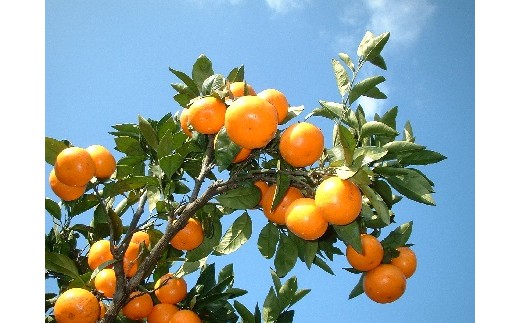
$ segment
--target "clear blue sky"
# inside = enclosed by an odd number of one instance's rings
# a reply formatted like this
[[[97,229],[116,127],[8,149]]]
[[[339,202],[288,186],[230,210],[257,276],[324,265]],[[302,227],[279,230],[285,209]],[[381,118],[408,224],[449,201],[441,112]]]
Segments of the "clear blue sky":
[[[473,322],[475,318],[475,20],[473,1],[387,0],[357,2],[304,0],[220,0],[158,1],[133,3],[122,1],[71,1],[46,1],[45,6],[45,85],[45,136],[69,140],[75,145],[85,147],[94,143],[114,147],[113,137],[107,133],[115,123],[137,122],[138,115],[156,119],[179,108],[170,84],[179,80],[168,71],[168,67],[188,72],[198,55],[203,53],[211,59],[215,71],[226,74],[234,67],[244,64],[247,79],[257,90],[272,87],[283,90],[292,105],[304,105],[307,113],[318,106],[318,100],[340,101],[330,63],[342,51],[354,57],[359,41],[367,29],[376,34],[390,31],[391,37],[383,53],[389,70],[379,72],[388,80],[380,87],[390,99],[376,102],[362,102],[369,119],[376,112],[381,114],[395,105],[399,106],[398,127],[402,128],[407,120],[411,121],[418,142],[449,157],[445,161],[424,168],[425,174],[435,182],[434,207],[403,200],[396,210],[398,224],[414,220],[414,230],[410,240],[418,257],[418,271],[408,282],[406,293],[395,303],[384,305],[373,303],[364,294],[352,300],[346,299],[359,278],[342,270],[349,265],[339,256],[334,265],[335,277],[313,267],[310,271],[300,262],[287,277],[298,275],[299,288],[310,288],[312,292],[295,306],[295,322]],[[256,302],[261,305],[271,283],[269,272],[272,260],[264,260],[257,250],[256,238],[265,220],[260,212],[252,212],[254,231],[252,239],[232,256],[209,259],[219,267],[235,262],[236,286],[250,291],[239,300],[252,310]],[[50,167],[45,164],[45,195],[55,198],[46,181]],[[323,129],[332,126],[324,119],[312,118]],[[45,214],[45,233],[51,226],[50,216]],[[46,292],[54,288],[46,284]]]

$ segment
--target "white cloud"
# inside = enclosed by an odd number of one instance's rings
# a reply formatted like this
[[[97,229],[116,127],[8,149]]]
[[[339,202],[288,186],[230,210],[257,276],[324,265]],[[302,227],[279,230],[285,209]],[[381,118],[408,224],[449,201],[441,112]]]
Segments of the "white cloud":
[[[302,8],[310,2],[310,0],[266,0],[266,3],[270,9],[271,9],[277,13],[283,14],[293,9],[297,9]]]

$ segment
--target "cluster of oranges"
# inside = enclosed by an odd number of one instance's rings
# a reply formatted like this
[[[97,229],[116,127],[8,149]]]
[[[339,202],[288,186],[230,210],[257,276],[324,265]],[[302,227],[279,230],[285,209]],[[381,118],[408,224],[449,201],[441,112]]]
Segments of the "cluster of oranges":
[[[270,88],[257,93],[251,85],[245,82],[234,82],[229,85],[229,95],[224,100],[211,96],[202,96],[197,98],[186,108],[181,111],[180,118],[181,127],[184,133],[191,137],[193,129],[202,134],[216,134],[224,127],[231,141],[242,148],[232,161],[236,163],[246,159],[254,149],[264,148],[277,134],[278,125],[282,124],[287,117],[290,105],[284,93],[276,89]],[[280,138],[279,150],[282,157],[287,163],[294,167],[305,167],[311,165],[321,157],[324,147],[324,136],[319,128],[309,122],[301,122],[292,125],[285,129]]]
[[[378,303],[390,303],[398,299],[404,294],[406,287],[406,280],[412,276],[416,271],[417,263],[416,255],[410,248],[405,246],[397,248],[399,255],[391,259],[390,263],[383,263],[384,253],[384,249],[380,241],[375,237],[369,234],[362,234],[361,239],[362,253],[358,253],[351,245],[347,245],[346,252],[347,261],[355,269],[364,272],[363,283],[363,290],[370,299]]]
[[[71,201],[76,199],[83,195],[86,190],[88,184],[94,177],[100,180],[108,179],[116,169],[116,160],[110,151],[105,147],[101,145],[92,145],[86,148],[78,147],[69,147],[62,150],[57,156],[54,166],[49,175],[49,183],[53,192],[64,201]]]
[[[187,296],[187,282],[181,277],[176,277],[171,273],[167,273],[155,282],[153,293],[158,301],[155,305],[150,293],[135,291],[131,293],[128,303],[123,307],[122,312],[125,317],[134,320],[140,320],[146,318],[148,323],[176,323],[180,322],[193,323],[198,323],[202,322],[196,313],[189,309],[181,309],[176,305]],[[73,288],[66,291],[59,296],[54,307],[55,318],[58,323],[73,322],[95,322],[104,316],[106,308],[103,302],[98,300],[93,293],[85,289]],[[123,258],[123,268],[126,277],[132,277],[137,273],[140,247],[150,248],[150,237],[146,231],[138,231],[133,234],[127,250]],[[116,291],[116,274],[112,266],[108,266],[98,272],[94,279],[94,288],[103,298],[112,299]],[[87,259],[89,267],[94,270],[103,263],[113,259],[110,247],[110,240],[98,240],[91,245]],[[204,235],[194,232],[202,228],[197,220],[190,219],[187,226],[182,230],[174,238],[178,235],[190,236],[192,231],[195,238],[181,238],[179,248],[195,248],[196,242]]]
[[[358,216],[361,210],[362,204],[362,196],[360,191],[356,184],[349,180],[343,179],[336,176],[331,176],[324,180],[317,186],[314,198],[309,197],[305,197],[299,188],[292,186],[288,188],[278,205],[273,209],[272,206],[277,187],[276,184],[269,185],[264,182],[258,181],[254,183],[262,192],[262,197],[260,202],[263,212],[267,219],[277,224],[286,225],[289,230],[300,238],[307,240],[315,240],[322,236],[326,231],[329,224],[340,225],[345,225],[354,221]]]

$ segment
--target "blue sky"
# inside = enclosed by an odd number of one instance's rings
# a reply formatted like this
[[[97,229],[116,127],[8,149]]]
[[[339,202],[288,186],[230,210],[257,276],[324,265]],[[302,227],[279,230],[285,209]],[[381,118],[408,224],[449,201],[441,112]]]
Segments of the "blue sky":
[[[43,129],[38,133],[59,139],[68,139],[75,145],[85,147],[94,143],[114,147],[113,139],[108,133],[114,123],[137,122],[138,115],[157,119],[178,109],[170,83],[178,81],[167,67],[189,72],[194,61],[202,53],[211,58],[215,72],[226,74],[234,67],[245,64],[246,80],[258,90],[273,87],[283,91],[292,105],[303,105],[308,113],[317,106],[319,100],[340,101],[329,61],[342,51],[355,56],[358,43],[367,29],[376,34],[391,31],[390,40],[383,52],[389,71],[370,70],[366,73],[381,73],[387,80],[380,88],[388,95],[387,101],[361,101],[369,118],[394,106],[399,106],[398,127],[402,128],[408,119],[412,124],[417,142],[448,157],[446,161],[423,168],[425,172],[435,183],[435,207],[404,200],[396,210],[398,224],[414,220],[414,229],[411,239],[419,260],[417,273],[409,280],[405,295],[395,303],[384,305],[373,303],[364,295],[348,301],[348,294],[359,278],[342,270],[348,264],[339,257],[333,265],[335,277],[314,268],[309,271],[301,262],[287,276],[298,275],[299,288],[310,288],[312,292],[295,306],[295,322],[470,322],[475,320],[475,29],[474,1],[403,1],[375,0],[358,2],[303,0],[254,1],[248,0],[190,0],[181,2],[161,1],[132,3],[120,1],[47,1],[39,14],[45,17],[44,52],[40,46],[40,64],[44,53],[44,88],[44,101]],[[269,272],[273,260],[264,260],[256,248],[256,238],[264,220],[261,212],[253,213],[253,238],[232,256],[211,259],[219,268],[231,262],[235,262],[236,286],[250,290],[240,301],[252,309],[257,301],[261,305],[271,283]],[[310,118],[325,131],[329,146],[331,132],[326,119]],[[39,191],[36,201],[43,195],[55,198],[46,181],[50,167],[45,165],[45,192]],[[47,213],[39,231],[48,231],[52,223]]]

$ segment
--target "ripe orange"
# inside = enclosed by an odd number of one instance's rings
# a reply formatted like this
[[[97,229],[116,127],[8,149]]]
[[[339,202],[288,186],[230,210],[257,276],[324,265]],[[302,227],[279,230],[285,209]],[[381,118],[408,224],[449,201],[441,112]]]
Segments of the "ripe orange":
[[[223,127],[226,110],[226,106],[223,102],[216,98],[211,96],[202,97],[194,101],[189,108],[188,123],[192,126],[194,130],[202,134],[215,134]]]
[[[375,237],[369,234],[362,234],[361,237],[362,254],[359,253],[349,244],[346,249],[346,256],[349,263],[352,267],[358,270],[363,271],[367,271],[372,269],[381,264],[384,254],[384,250],[382,245],[380,241]]]
[[[103,293],[103,295],[109,298],[112,298],[116,290],[116,277],[114,269],[108,268],[104,268],[95,276],[94,281],[94,285],[97,290]]]
[[[246,82],[240,82],[242,81],[238,82],[234,82],[230,84],[230,90],[233,95],[234,98],[236,98],[244,96],[246,91]],[[247,95],[252,96],[256,95],[256,93],[251,84],[247,83]]]
[[[135,232],[134,232],[130,241],[135,243],[139,244],[142,242],[144,243],[146,247],[149,247],[150,245],[150,238],[149,234],[145,231],[137,231]]]
[[[180,310],[172,316],[169,323],[202,323],[202,321],[198,315],[193,311],[188,309],[183,309],[181,310]]]
[[[330,223],[338,225],[345,225],[354,221],[360,213],[362,206],[362,195],[357,185],[350,181],[342,179],[336,176],[333,176],[326,179],[320,183],[316,189],[315,198],[317,207],[320,211],[325,219]]]
[[[257,94],[257,96],[262,98],[266,100],[270,103],[276,108],[278,115],[278,123],[280,124],[286,117],[288,113],[289,105],[288,101],[284,93],[278,90],[274,89],[266,89]]]
[[[269,184],[266,182],[262,181],[258,180],[260,181],[255,181],[254,184],[256,186],[260,189],[261,193],[261,199],[259,203],[259,205],[262,205],[263,202],[265,198],[264,198],[269,187]]]
[[[276,108],[267,101],[256,96],[244,96],[237,99],[230,104],[225,114],[225,125],[228,135],[231,140],[242,148],[253,149],[265,147],[276,135],[278,123],[278,118]]]
[[[235,157],[232,162],[234,163],[238,163],[245,160],[251,153],[252,149],[242,148],[241,149],[237,155]]]
[[[189,116],[189,109],[185,108],[183,108],[180,115],[180,123],[182,131],[187,135],[187,136],[192,137],[192,133],[189,128],[188,124]]]
[[[315,240],[322,236],[326,231],[328,227],[328,223],[320,214],[315,205],[314,199],[304,197],[294,200],[288,207],[286,211],[286,224],[288,229],[297,236],[305,240]]]
[[[49,175],[49,183],[52,190],[58,197],[65,201],[71,201],[76,199],[82,196],[86,190],[86,186],[71,186],[64,184],[58,180],[55,174],[55,170],[53,168]]]
[[[77,186],[81,187],[84,186],[94,177],[96,168],[94,161],[86,149],[78,147],[68,147],[61,151],[57,156],[54,166],[56,176],[60,182],[70,186]]]
[[[116,169],[116,162],[115,158],[111,152],[105,147],[101,145],[92,145],[86,148],[87,151],[91,156],[94,161],[95,165],[95,177],[99,179],[105,179],[110,178]]]
[[[391,263],[400,269],[404,274],[406,278],[410,278],[415,272],[417,267],[417,260],[416,255],[413,250],[408,247],[399,247],[396,249],[400,252],[399,256],[391,259]]]
[[[309,166],[319,160],[323,152],[324,146],[324,137],[322,132],[319,128],[312,124],[307,122],[300,122],[291,125],[283,132],[280,138],[279,149],[281,155],[287,163],[294,167],[304,167]]]
[[[139,244],[134,242],[130,242],[126,251],[123,257],[123,267],[126,277],[133,277],[136,273],[138,269],[138,260],[140,248]]]
[[[298,188],[290,186],[287,190],[285,194],[279,204],[272,210],[272,206],[274,199],[277,186],[276,184],[272,184],[266,191],[262,198],[261,204],[263,211],[264,215],[271,221],[278,224],[285,225],[286,223],[286,211],[290,204],[294,201],[300,198],[304,197],[302,193]]]
[[[85,289],[79,288],[71,288],[59,295],[54,306],[54,314],[56,322],[61,323],[72,323],[76,322],[89,323],[93,323],[97,321],[101,311],[99,302],[91,292]]]
[[[87,258],[88,265],[91,270],[95,270],[98,266],[107,261],[113,259],[113,256],[110,249],[110,241],[106,240],[98,240],[91,245]]]
[[[160,303],[153,306],[151,313],[148,315],[147,319],[147,323],[169,323],[171,318],[175,313],[179,311],[178,307],[176,305],[164,303]]]
[[[171,273],[167,273],[157,280],[154,286],[156,298],[162,303],[171,304],[176,304],[183,300],[187,294],[187,284],[183,277],[177,278]]]
[[[173,238],[170,240],[170,244],[175,248],[179,250],[191,250],[196,248],[203,242],[204,238],[204,234],[203,229],[201,224],[198,220],[194,218],[190,218],[187,223],[185,227],[175,234]]]
[[[381,264],[365,273],[363,280],[363,289],[366,295],[372,300],[378,303],[384,304],[385,303],[390,303],[398,299],[404,294],[406,287],[406,277],[400,269],[393,265],[389,264]]]
[[[130,319],[135,320],[140,320],[146,318],[151,312],[154,306],[153,301],[151,297],[148,293],[144,293],[140,291],[133,291],[129,297],[130,301],[124,305],[123,310],[123,315]]]

